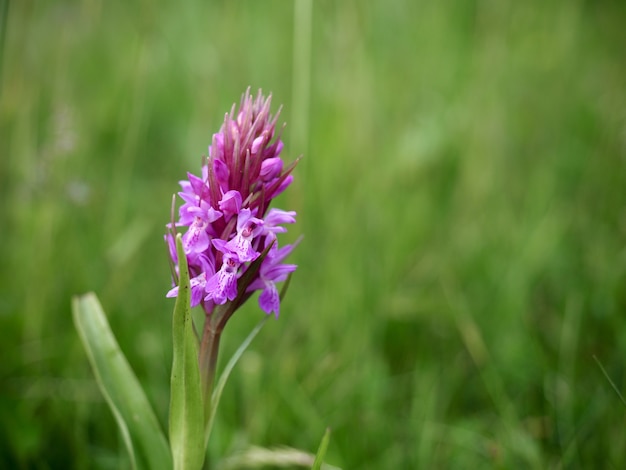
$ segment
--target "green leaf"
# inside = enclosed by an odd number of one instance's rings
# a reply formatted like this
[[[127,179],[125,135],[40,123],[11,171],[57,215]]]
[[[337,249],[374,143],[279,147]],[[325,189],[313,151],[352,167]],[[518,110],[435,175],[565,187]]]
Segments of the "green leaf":
[[[175,469],[200,469],[203,465],[205,454],[205,448],[203,439],[204,417],[199,367],[198,362],[198,345],[191,315],[190,298],[191,294],[189,272],[180,234],[176,238],[176,244],[179,263],[179,289],[173,316],[173,361],[171,379],[170,420],[169,430],[170,434],[170,442]]]
[[[120,348],[110,328],[103,310],[95,294],[89,293],[83,296],[73,298],[72,305],[74,322],[90,362],[99,387],[113,414],[121,431],[123,439],[129,453],[132,467],[139,469],[172,469],[172,460],[166,439],[155,415],[143,390]]]
[[[327,428],[321,442],[316,455],[315,460],[312,467],[312,470],[320,470],[322,467],[323,461],[326,453],[330,438],[330,428]]]
[[[213,392],[210,407],[210,413],[205,432],[204,445],[207,446],[211,432],[217,409],[225,385],[230,374],[238,361],[249,345],[259,332],[266,322],[269,317],[265,316],[256,326],[246,338],[235,352],[225,367],[219,379]]]

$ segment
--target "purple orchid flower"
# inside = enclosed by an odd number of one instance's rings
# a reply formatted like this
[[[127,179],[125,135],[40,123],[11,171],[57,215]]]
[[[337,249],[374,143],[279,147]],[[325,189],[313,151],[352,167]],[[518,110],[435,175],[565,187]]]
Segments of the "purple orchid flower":
[[[287,245],[279,248],[276,234],[286,232],[285,224],[294,224],[297,213],[269,207],[273,199],[287,188],[293,180],[291,173],[297,161],[286,167],[280,155],[284,145],[275,126],[278,116],[270,114],[271,97],[265,98],[260,91],[255,99],[248,91],[243,95],[238,111],[234,106],[226,116],[219,132],[213,135],[208,157],[203,164],[200,177],[189,173],[187,180],[181,181],[179,219],[168,224],[169,232],[166,237],[172,262],[177,265],[176,249],[173,242],[176,229],[186,227],[183,237],[183,247],[187,258],[191,279],[191,306],[201,305],[207,314],[211,314],[215,306],[236,301],[240,291],[244,301],[253,291],[260,290],[259,305],[266,313],[280,314],[280,301],[276,283],[283,281],[296,269],[296,265],[283,262],[296,245]],[[175,287],[167,292],[167,297],[177,297],[179,288]],[[254,264],[253,275],[242,276]]]

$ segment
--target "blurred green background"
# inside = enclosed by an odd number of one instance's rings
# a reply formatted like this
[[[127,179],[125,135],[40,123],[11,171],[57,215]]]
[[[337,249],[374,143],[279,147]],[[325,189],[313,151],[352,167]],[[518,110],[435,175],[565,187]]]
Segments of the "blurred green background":
[[[299,264],[278,321],[270,321],[242,359],[226,389],[210,448],[210,464],[249,445],[290,446],[314,452],[327,425],[333,429],[327,462],[346,468],[619,468],[626,460],[626,409],[607,377],[624,393],[626,385],[626,2],[511,2],[452,0],[186,1],[3,1],[2,6],[0,124],[0,457],[1,468],[127,468],[128,461],[113,418],[97,388],[71,320],[70,297],[93,289],[100,297],[119,341],[166,428],[171,360],[169,270],[162,234],[169,218],[171,198],[187,171],[198,173],[201,159],[224,115],[249,86],[272,93],[276,110],[282,102],[286,161],[303,154],[293,185],[276,204],[299,214],[286,240],[306,235],[292,259]],[[233,318],[222,339],[225,360],[263,315],[253,300]]]

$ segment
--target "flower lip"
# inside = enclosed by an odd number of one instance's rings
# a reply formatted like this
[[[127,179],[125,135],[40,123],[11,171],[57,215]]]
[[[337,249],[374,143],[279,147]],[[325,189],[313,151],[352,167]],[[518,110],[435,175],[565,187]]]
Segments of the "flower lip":
[[[233,301],[237,295],[237,273],[239,266],[237,258],[229,254],[224,254],[223,263],[221,269],[207,280],[205,287],[207,294],[204,300],[212,300],[217,304],[223,304],[228,300]]]

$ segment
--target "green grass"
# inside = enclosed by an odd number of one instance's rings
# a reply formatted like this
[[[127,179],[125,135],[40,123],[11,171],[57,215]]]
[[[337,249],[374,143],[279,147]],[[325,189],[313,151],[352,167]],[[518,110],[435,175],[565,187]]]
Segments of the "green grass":
[[[292,1],[179,2],[10,2],[3,31],[0,106],[0,466],[10,468],[124,468],[129,464],[112,416],[99,393],[71,320],[70,296],[93,289],[99,295],[123,350],[143,383],[165,429],[167,425],[173,300],[163,297],[171,282],[162,234],[169,217],[171,199],[186,171],[198,172],[200,160],[226,112],[248,86],[273,92],[275,107],[282,103],[287,160],[304,153],[293,185],[276,206],[299,211],[288,237],[306,236],[292,257],[299,265],[278,320],[269,322],[244,356],[227,384],[209,449],[211,464],[247,445],[290,446],[315,452],[327,426],[332,430],[326,461],[344,468],[592,468],[620,468],[626,458],[625,408],[593,356],[622,393],[626,391],[626,64],[623,2],[316,1],[310,16],[303,0],[295,29]],[[236,315],[223,336],[224,361],[262,316],[254,301]]]

